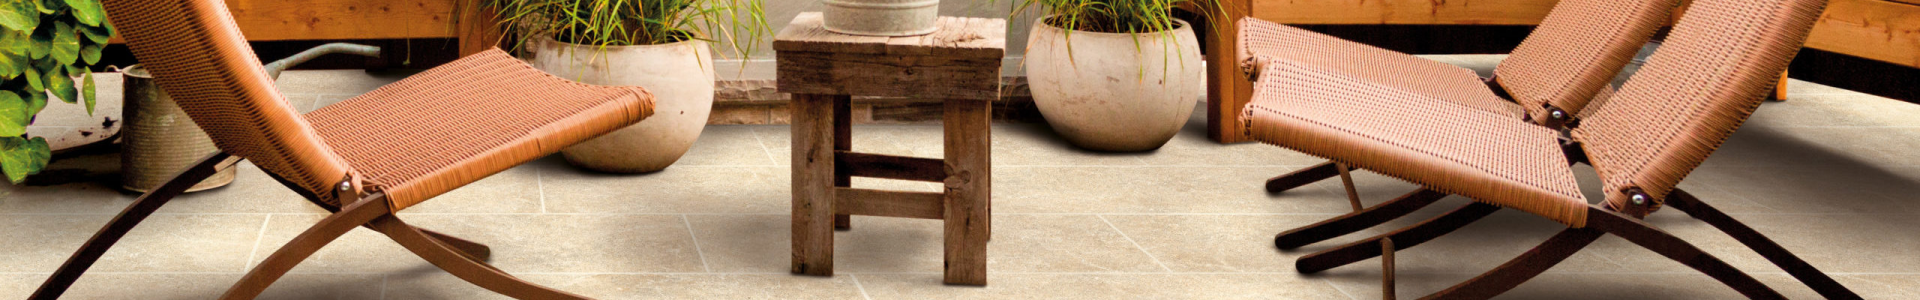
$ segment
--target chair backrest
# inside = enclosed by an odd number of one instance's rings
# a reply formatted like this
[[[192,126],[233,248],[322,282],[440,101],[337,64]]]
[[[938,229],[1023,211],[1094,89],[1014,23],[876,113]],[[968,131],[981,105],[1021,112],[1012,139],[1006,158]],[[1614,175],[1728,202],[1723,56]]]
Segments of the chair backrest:
[[[1602,88],[1624,67],[1659,28],[1665,25],[1678,0],[1561,0],[1519,46],[1495,68],[1494,75],[1512,98],[1523,106],[1531,118],[1538,122],[1548,113],[1547,104],[1571,114],[1580,113],[1596,93]]]
[[[1709,156],[1757,107],[1803,44],[1807,35],[1826,4],[1826,0],[1695,0],[1658,51],[1605,105],[1573,132],[1574,138],[1582,143],[1591,163],[1601,176],[1609,204],[1621,209],[1630,203],[1626,189],[1639,188],[1652,197],[1656,208],[1680,180]]]
[[[156,83],[205,131],[222,151],[250,160],[264,170],[331,204],[337,205],[328,188],[346,178],[351,168],[326,145],[302,116],[285,101],[240,32],[222,0],[104,0],[104,7],[119,33],[140,63],[153,74]]]

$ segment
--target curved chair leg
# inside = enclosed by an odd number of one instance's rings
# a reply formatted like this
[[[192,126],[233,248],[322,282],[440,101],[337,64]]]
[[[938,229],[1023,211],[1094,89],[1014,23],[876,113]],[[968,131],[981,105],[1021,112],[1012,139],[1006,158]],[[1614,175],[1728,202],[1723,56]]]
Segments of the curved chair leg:
[[[1380,204],[1358,211],[1278,234],[1275,238],[1275,246],[1281,249],[1292,249],[1366,229],[1405,215],[1431,204],[1446,196],[1446,194],[1426,189],[1421,189]]]
[[[1443,215],[1396,231],[1304,256],[1296,260],[1296,270],[1301,273],[1314,273],[1383,255],[1383,248],[1379,246],[1384,239],[1392,239],[1395,250],[1407,249],[1451,232],[1474,222],[1499,210],[1498,206],[1475,202]]]
[[[188,189],[216,173],[219,168],[231,156],[224,153],[216,153],[189,167],[169,181],[134,200],[131,204],[92,237],[72,256],[29,298],[34,299],[57,299],[94,263],[125,234],[164,204]]]
[[[337,213],[330,215],[289,242],[259,264],[226,292],[220,299],[253,299],[293,267],[327,244],[354,228],[391,213],[387,199],[383,194],[362,199],[343,208]]]
[[[586,297],[548,288],[519,279],[491,266],[474,260],[428,233],[406,224],[393,215],[384,215],[372,221],[373,227],[424,259],[457,277],[479,286],[501,294],[519,299],[587,299]]]
[[[1542,244],[1503,264],[1481,275],[1429,296],[1422,299],[1487,299],[1503,293],[1536,276],[1569,257],[1601,236],[1604,232],[1588,228],[1569,228],[1550,238]]]
[[[1681,190],[1676,189],[1668,194],[1667,204],[1715,227],[1757,252],[1828,299],[1860,299],[1861,297],[1852,291],[1760,233]]]
[[[1279,193],[1312,183],[1339,175],[1339,170],[1334,162],[1329,161],[1321,164],[1299,170],[1269,179],[1265,186],[1267,193]]]
[[[1618,236],[1695,269],[1716,279],[1740,292],[1745,296],[1752,299],[1784,299],[1784,297],[1740,270],[1736,269],[1717,258],[1680,239],[1639,220],[1612,211],[1590,207],[1586,226]]]
[[[490,260],[490,247],[480,243],[474,242],[429,230],[419,229],[419,231],[450,247],[458,250],[470,259],[483,262]]]

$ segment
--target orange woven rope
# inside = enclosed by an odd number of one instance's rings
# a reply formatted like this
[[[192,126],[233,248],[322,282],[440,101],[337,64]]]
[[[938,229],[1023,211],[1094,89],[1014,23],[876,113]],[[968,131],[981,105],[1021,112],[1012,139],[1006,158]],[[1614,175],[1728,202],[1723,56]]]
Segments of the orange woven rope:
[[[1610,81],[1627,64],[1658,28],[1664,26],[1678,0],[1561,0],[1534,30],[1494,71],[1496,77],[1514,100],[1527,110],[1528,115],[1540,120],[1547,114],[1545,107],[1550,105],[1575,114],[1581,113],[1595,94]]]
[[[1630,201],[1622,191],[1629,187],[1640,187],[1657,201],[1664,198],[1682,178],[1707,158],[1755,110],[1799,49],[1827,1],[1822,0],[1695,0],[1668,38],[1642,69],[1627,81],[1595,115],[1572,133],[1584,143],[1595,169],[1600,173],[1610,205],[1624,205]]]

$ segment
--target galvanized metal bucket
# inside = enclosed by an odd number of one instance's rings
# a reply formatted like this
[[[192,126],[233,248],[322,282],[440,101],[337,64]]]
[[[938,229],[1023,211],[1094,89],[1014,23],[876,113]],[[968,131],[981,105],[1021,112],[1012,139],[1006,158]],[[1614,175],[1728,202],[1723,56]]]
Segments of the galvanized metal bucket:
[[[824,14],[824,26],[829,31],[846,34],[872,36],[908,36],[929,34],[937,29],[938,8],[939,0],[822,0],[826,7]]]
[[[125,79],[123,117],[125,121],[121,157],[122,188],[141,193],[160,186],[188,167],[218,150],[208,135],[192,122],[181,107],[154,83],[152,75],[136,64],[121,71]],[[338,53],[375,57],[379,55],[380,47],[339,43],[329,43],[263,66],[271,77],[277,79],[283,70],[317,57]],[[225,186],[234,180],[237,168],[227,165],[209,178],[189,188],[188,193]]]
[[[164,183],[188,167],[218,150],[212,141],[163,90],[154,84],[153,77],[142,67],[136,65],[123,70],[124,81],[123,134],[121,158],[122,187],[127,190],[143,193]],[[224,186],[234,181],[236,169],[230,166],[219,171],[209,178],[189,188],[188,193]]]

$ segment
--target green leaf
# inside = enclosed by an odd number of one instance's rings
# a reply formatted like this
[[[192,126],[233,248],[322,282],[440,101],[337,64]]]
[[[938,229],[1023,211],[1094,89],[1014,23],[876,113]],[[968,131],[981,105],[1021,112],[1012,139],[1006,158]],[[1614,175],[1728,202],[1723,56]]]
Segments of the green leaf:
[[[44,15],[45,14],[54,14],[69,8],[63,0],[40,0],[39,3]]]
[[[96,26],[101,24],[105,20],[104,13],[99,0],[65,0],[69,6],[73,15],[79,22],[83,24]]]
[[[26,139],[19,137],[0,138],[0,170],[5,172],[9,181],[17,184],[23,181],[27,176],[39,173],[46,165],[51,157],[50,149],[43,138]]]
[[[114,33],[114,30],[110,23],[104,23],[99,26],[81,26],[80,28],[82,33],[95,44],[99,44],[101,45],[108,44]]]
[[[90,70],[87,70],[82,74],[83,82],[80,92],[84,101],[86,110],[90,116],[93,115],[96,102],[95,82]]]
[[[50,54],[59,64],[66,65],[72,65],[78,58],[80,47],[78,33],[72,26],[63,22],[55,22]]]
[[[48,97],[46,92],[43,91],[27,92],[27,100],[28,106],[27,113],[29,121],[46,107],[48,103]]]
[[[29,36],[30,42],[29,49],[30,59],[34,60],[38,60],[46,57],[52,48],[52,36],[50,30],[36,30]]]
[[[63,102],[68,103],[76,103],[79,99],[75,89],[73,79],[67,75],[66,70],[55,69],[45,74],[47,90],[51,92]]]
[[[4,27],[9,29],[23,31],[28,31],[32,30],[38,26],[40,19],[40,14],[37,7],[33,4],[26,1],[10,0],[4,4],[0,4],[0,27]]]
[[[11,137],[16,137],[24,134],[27,123],[30,116],[27,112],[29,104],[16,93],[9,91],[0,91],[0,136]]]
[[[42,75],[37,69],[27,68],[24,73],[32,92],[43,93],[47,87],[45,87]]]
[[[0,52],[0,81],[9,80],[14,78],[20,76],[24,68],[24,58],[19,58],[10,53]]]
[[[99,45],[86,45],[81,48],[79,54],[83,62],[87,65],[93,65],[98,63],[102,54],[102,47]]]

